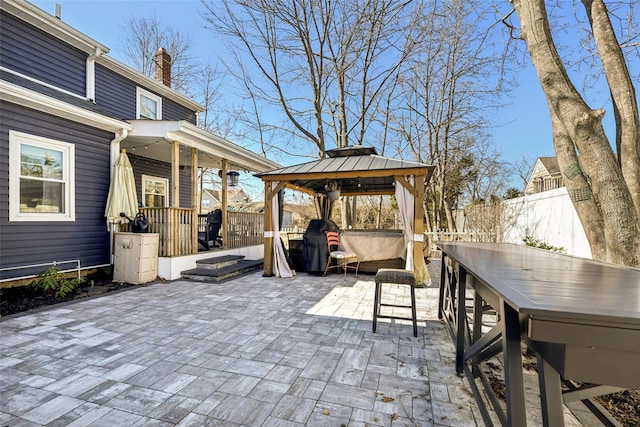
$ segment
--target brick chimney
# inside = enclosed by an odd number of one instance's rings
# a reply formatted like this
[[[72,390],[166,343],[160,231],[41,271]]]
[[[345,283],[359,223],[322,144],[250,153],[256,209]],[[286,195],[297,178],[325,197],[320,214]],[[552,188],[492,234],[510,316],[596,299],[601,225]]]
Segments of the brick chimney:
[[[164,48],[159,48],[155,54],[155,79],[160,82],[169,87],[171,87],[171,57]]]

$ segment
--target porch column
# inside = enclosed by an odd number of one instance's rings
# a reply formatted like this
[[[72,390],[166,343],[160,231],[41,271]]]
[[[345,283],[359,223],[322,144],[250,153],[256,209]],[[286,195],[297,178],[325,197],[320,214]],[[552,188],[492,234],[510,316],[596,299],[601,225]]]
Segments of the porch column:
[[[263,264],[264,266],[263,277],[271,277],[274,275],[273,270],[273,237],[272,214],[272,201],[273,195],[270,181],[265,181],[265,187],[264,192],[265,196],[264,213],[264,260]]]
[[[424,213],[424,185],[425,175],[415,175],[415,186],[414,209],[414,244],[413,251],[414,271],[420,271],[423,267],[424,263],[423,259],[424,239],[424,225],[423,221]]]
[[[223,231],[222,248],[227,248],[229,240],[228,217],[228,202],[227,193],[228,189],[227,174],[227,168],[228,168],[226,159],[222,159],[221,170],[222,170],[221,185],[221,200],[222,222],[221,226]]]
[[[200,209],[200,200],[198,196],[199,195],[198,164],[198,150],[195,148],[191,148],[191,197],[192,205],[191,226],[192,238],[191,236],[192,246],[192,253],[196,254],[198,251],[198,224],[199,226],[198,216]]]
[[[170,207],[180,207],[179,198],[179,164],[180,144],[176,141],[172,141],[171,144],[171,200]]]

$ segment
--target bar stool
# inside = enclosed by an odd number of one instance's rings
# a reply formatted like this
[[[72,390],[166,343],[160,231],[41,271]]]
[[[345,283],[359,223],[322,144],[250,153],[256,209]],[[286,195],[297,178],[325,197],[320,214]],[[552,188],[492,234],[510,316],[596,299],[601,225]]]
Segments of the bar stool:
[[[417,323],[415,297],[415,278],[413,272],[409,270],[397,269],[379,269],[376,274],[375,281],[375,292],[373,318],[373,331],[375,334],[377,327],[377,318],[383,318],[405,320],[411,320],[413,323],[413,329],[414,337],[417,337]],[[385,283],[404,285],[409,285],[411,294],[411,305],[401,305],[385,303],[382,302],[382,284]],[[411,317],[405,317],[380,314],[382,307],[411,308]]]

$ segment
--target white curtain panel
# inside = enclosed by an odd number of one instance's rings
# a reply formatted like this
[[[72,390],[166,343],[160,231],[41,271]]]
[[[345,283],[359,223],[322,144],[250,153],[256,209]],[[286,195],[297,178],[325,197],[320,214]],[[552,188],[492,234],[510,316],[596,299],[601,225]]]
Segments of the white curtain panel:
[[[412,193],[401,184],[397,179],[395,185],[395,194],[398,205],[401,220],[404,227],[404,233],[406,244],[406,260],[405,269],[414,272],[416,283],[421,284],[429,285],[431,281],[423,256],[419,258],[419,271],[414,271],[414,255],[413,253],[414,243],[417,238],[423,239],[423,236],[416,236],[414,233],[414,197]],[[413,187],[415,184],[415,176],[408,176],[407,180]]]
[[[273,270],[277,277],[289,278],[294,276],[295,272],[290,269],[281,242],[279,223],[279,204],[281,203],[279,193],[273,196],[271,207],[272,207],[272,219],[273,241]],[[279,182],[272,182],[272,192],[278,186]]]

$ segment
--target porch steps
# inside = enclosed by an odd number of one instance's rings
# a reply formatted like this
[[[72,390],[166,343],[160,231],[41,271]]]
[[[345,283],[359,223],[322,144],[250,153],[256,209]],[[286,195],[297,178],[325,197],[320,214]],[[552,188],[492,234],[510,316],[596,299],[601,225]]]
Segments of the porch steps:
[[[200,260],[196,262],[196,268],[187,270],[181,272],[181,278],[186,279],[208,282],[218,282],[233,277],[248,273],[257,270],[262,269],[263,265],[263,259],[255,260],[244,260],[245,256],[235,255],[228,255]]]

